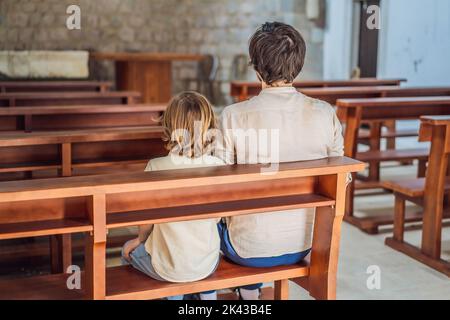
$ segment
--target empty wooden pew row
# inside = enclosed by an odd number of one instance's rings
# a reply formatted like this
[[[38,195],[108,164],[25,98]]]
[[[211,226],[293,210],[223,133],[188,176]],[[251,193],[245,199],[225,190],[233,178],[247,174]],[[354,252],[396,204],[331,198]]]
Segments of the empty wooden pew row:
[[[397,161],[418,159],[420,161],[419,170],[419,175],[423,175],[429,151],[427,148],[414,150],[371,150],[367,152],[357,152],[359,126],[360,127],[362,121],[376,121],[395,120],[418,119],[424,115],[450,115],[450,96],[448,97],[419,97],[352,99],[343,99],[337,101],[337,113],[339,118],[346,123],[344,137],[344,150],[346,156],[354,157],[363,161],[370,163],[371,179],[366,183],[360,182],[358,186],[362,188],[378,188],[383,186],[379,183],[379,163],[385,161]],[[393,223],[393,218],[390,216],[383,216],[371,218],[360,218],[353,215],[353,207],[355,184],[355,178],[348,189],[348,196],[345,220],[348,222],[369,233],[377,233],[379,225],[388,225]],[[381,130],[380,125],[377,129]]]
[[[314,98],[326,101],[335,106],[337,100],[341,99],[358,98],[371,98],[394,97],[439,96],[450,96],[450,87],[405,87],[383,86],[371,86],[366,87],[343,87],[339,88],[311,89],[302,89],[303,93]],[[396,125],[395,120],[382,123],[372,121],[369,123],[375,133],[378,131],[378,126],[386,127],[386,131],[382,130],[381,138],[387,138],[387,149],[395,149],[395,138],[400,137],[406,137],[417,136],[418,132],[413,130],[396,130]],[[379,144],[380,136],[371,137],[370,129],[368,133],[360,135],[360,143],[366,143],[370,145],[372,149],[376,149]]]
[[[425,178],[397,181],[387,181],[383,183],[384,187],[394,192],[395,198],[395,204],[394,235],[385,240],[386,245],[409,256],[450,277],[450,262],[441,259],[442,229],[442,218],[450,218],[449,206],[444,207],[444,195],[450,191],[450,179],[448,175],[448,165],[450,150],[450,116],[421,117],[420,141],[431,141],[431,149]],[[415,217],[418,221],[422,221],[422,236],[420,249],[404,240],[405,222],[412,220],[406,216],[405,201],[410,201],[423,207],[423,214]]]
[[[369,86],[365,87],[349,87],[327,88],[310,88],[300,89],[299,91],[308,96],[325,101],[333,105],[340,99],[374,98],[393,97],[409,97],[432,96],[450,96],[450,87],[406,87],[384,86]]]
[[[37,178],[91,174],[96,174],[111,171],[115,166],[115,170],[129,166],[137,165],[140,170],[144,170],[145,164],[149,159],[167,154],[162,139],[162,128],[158,126],[150,126],[148,127],[120,128],[92,129],[68,131],[57,131],[26,133],[3,133],[0,137],[0,151],[2,155],[0,159],[0,181],[28,178],[32,177]]]
[[[399,86],[401,83],[406,81],[406,79],[386,79],[364,78],[359,79],[347,80],[312,80],[308,81],[306,80],[293,82],[294,87],[299,88],[316,88],[339,87],[348,87],[371,86]],[[237,81],[231,81],[230,95],[238,101],[244,101],[253,96],[258,95],[261,90],[261,82]]]
[[[47,130],[63,130],[117,127],[146,126],[158,125],[161,113],[166,110],[166,105],[160,104],[138,104],[131,107],[126,105],[94,105],[60,106],[22,107],[18,107],[0,108],[0,134],[4,131],[26,131],[26,132]]]
[[[56,81],[58,80],[50,81],[39,81],[17,80],[15,81],[0,81],[0,92],[4,93],[7,92],[60,92],[83,91],[104,92],[108,91],[113,87],[113,83],[108,81],[89,81],[85,80],[73,81]]]
[[[138,92],[128,91],[113,91],[111,92],[28,92],[0,93],[0,107],[40,106],[63,105],[84,105],[107,104],[135,104],[140,102],[140,95]]]
[[[366,87],[351,87],[329,88],[311,88],[301,89],[301,92],[308,96],[329,102],[330,104],[335,105],[337,100],[341,99],[360,98],[404,97],[429,96],[450,96],[450,87],[406,87],[384,86],[368,86]],[[395,149],[395,138],[409,136],[417,136],[417,131],[408,130],[404,131],[400,130],[396,130],[396,125],[395,120],[382,123],[372,121],[369,123],[375,133],[378,131],[378,126],[386,127],[386,131],[383,130],[381,136],[376,135],[372,138],[370,132],[368,138],[364,138],[364,133],[360,138],[360,142],[369,144],[373,150],[378,148],[380,138],[387,138],[387,149]]]
[[[261,282],[275,282],[275,298],[288,299],[288,279],[301,285],[316,299],[334,299],[336,295],[336,278],[339,248],[340,228],[344,211],[347,173],[364,170],[364,163],[344,157],[338,157],[312,161],[281,163],[278,171],[270,175],[260,173],[264,165],[239,165],[194,169],[53,179],[39,181],[1,182],[0,187],[0,239],[11,239],[34,236],[67,235],[74,233],[86,233],[86,262],[82,276],[82,289],[68,290],[66,284],[67,274],[44,275],[22,279],[0,280],[0,299],[155,299],[168,296],[221,289]],[[203,280],[190,283],[170,283],[156,281],[128,266],[106,268],[105,250],[108,230],[130,226],[223,217],[294,209],[314,206],[316,210],[311,258],[299,264],[272,268],[249,268],[222,261],[214,274]]]

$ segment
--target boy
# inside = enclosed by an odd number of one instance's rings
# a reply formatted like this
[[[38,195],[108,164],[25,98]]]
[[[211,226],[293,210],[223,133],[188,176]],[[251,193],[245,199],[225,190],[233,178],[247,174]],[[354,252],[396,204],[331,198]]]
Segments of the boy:
[[[138,237],[127,242],[123,247],[122,254],[125,263],[129,263],[135,268],[156,280],[174,282],[189,282],[204,279],[213,273],[218,265],[220,240],[217,230],[218,219],[207,219],[201,220],[167,223],[154,225],[140,226]],[[150,160],[145,171],[156,171],[224,165],[223,161],[213,156],[209,155],[213,138],[207,131],[216,129],[216,122],[214,113],[210,104],[204,96],[194,92],[183,92],[172,99],[163,116],[162,123],[164,130],[163,140],[167,142],[166,148],[169,152],[168,156]],[[215,300],[217,296],[215,291],[200,293],[200,300]],[[171,300],[180,300],[184,296],[176,296],[167,298]]]
[[[343,155],[343,139],[341,126],[332,107],[327,103],[310,98],[298,92],[291,84],[303,68],[306,50],[306,44],[300,33],[291,26],[278,22],[263,24],[251,38],[249,47],[250,61],[256,72],[262,86],[262,92],[250,100],[229,106],[222,113],[221,126],[223,137],[223,146],[217,147],[217,155],[221,157],[228,163],[267,163],[268,157],[283,162],[310,160]],[[219,231],[221,235],[221,250],[227,258],[238,264],[253,267],[267,267],[299,263],[310,251],[315,209],[301,209],[228,218],[220,226]],[[245,300],[258,299],[261,284],[239,288],[240,297]],[[268,155],[267,145],[272,145],[271,150],[275,149],[277,154]],[[267,130],[265,135],[258,134],[262,130]],[[251,130],[258,132],[252,135]]]

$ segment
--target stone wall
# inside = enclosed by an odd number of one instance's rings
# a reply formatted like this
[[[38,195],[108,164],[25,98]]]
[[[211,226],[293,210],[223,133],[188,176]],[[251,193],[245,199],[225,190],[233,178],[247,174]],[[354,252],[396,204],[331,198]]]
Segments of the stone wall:
[[[233,72],[233,60],[238,55],[246,55],[248,39],[257,26],[264,22],[277,20],[289,23],[300,29],[308,43],[308,56],[302,79],[322,78],[322,29],[318,28],[305,17],[305,0],[119,0],[0,0],[0,50],[45,50],[150,51],[211,54],[219,56],[220,65],[216,84],[221,98],[215,101],[219,103],[228,103],[229,81],[237,76]],[[195,78],[197,71],[195,62],[177,62],[174,66],[174,92],[193,85],[183,79]],[[69,4],[78,4],[81,9],[81,30],[67,30],[66,25],[66,9]],[[112,79],[114,75],[113,67],[109,62],[94,65],[90,77],[102,79]],[[241,78],[255,79],[253,72],[248,69]]]

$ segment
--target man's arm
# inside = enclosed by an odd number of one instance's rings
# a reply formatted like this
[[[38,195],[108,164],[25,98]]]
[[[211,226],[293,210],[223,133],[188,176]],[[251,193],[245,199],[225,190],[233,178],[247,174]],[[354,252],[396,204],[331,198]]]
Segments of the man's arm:
[[[216,135],[215,148],[214,155],[219,158],[223,160],[227,164],[235,164],[235,148],[233,140],[231,124],[231,120],[228,114],[224,111],[221,116],[219,122],[219,134]]]
[[[328,155],[330,157],[335,157],[344,156],[344,144],[343,131],[342,126],[336,114],[333,109],[332,127],[333,129],[333,138],[332,144],[329,150]]]

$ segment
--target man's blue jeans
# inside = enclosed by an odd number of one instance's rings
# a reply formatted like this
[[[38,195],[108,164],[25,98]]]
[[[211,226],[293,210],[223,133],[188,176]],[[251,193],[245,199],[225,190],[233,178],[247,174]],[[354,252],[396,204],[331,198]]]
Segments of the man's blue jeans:
[[[288,254],[272,257],[244,258],[240,257],[236,252],[233,247],[230,241],[227,226],[223,221],[218,224],[218,228],[221,240],[221,250],[225,257],[235,263],[240,265],[259,268],[272,267],[286,265],[292,265],[298,263],[306,257],[309,253],[310,249],[298,253]],[[259,289],[262,285],[262,283],[241,287],[244,289],[251,290]]]

